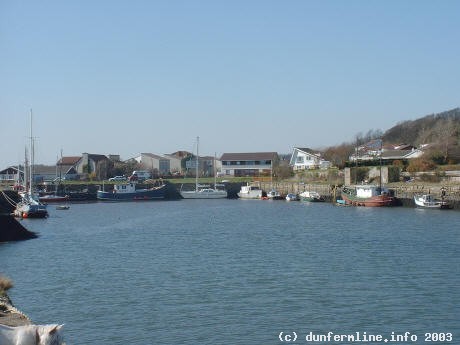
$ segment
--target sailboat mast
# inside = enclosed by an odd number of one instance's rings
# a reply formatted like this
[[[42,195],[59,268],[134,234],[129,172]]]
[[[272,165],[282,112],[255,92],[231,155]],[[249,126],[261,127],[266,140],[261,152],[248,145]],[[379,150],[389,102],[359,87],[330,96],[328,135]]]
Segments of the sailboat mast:
[[[380,171],[379,176],[380,174],[380,181],[379,179],[380,185],[380,190],[382,193],[382,156],[383,146],[383,142],[381,138],[380,140],[380,161],[379,163],[380,167]]]
[[[33,122],[33,113],[31,108],[30,111],[30,157],[29,176],[29,192],[30,196],[32,196],[33,190],[32,184],[33,180],[33,175],[34,155],[34,149],[33,130],[32,124]]]
[[[198,191],[198,182],[199,164],[199,136],[197,136],[197,149],[196,166],[196,172],[195,187],[195,191]]]

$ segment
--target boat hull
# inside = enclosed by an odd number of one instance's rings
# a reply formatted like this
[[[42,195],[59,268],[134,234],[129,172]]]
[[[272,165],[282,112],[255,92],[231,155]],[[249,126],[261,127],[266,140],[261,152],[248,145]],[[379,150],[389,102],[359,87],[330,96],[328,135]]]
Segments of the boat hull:
[[[205,191],[184,191],[180,192],[181,196],[185,199],[220,199],[227,198],[227,192],[218,190],[207,191],[203,190]]]
[[[47,195],[39,197],[39,201],[43,203],[58,203],[62,202],[69,201],[69,196],[64,196],[50,195]]]
[[[416,205],[418,208],[431,209],[450,209],[452,208],[450,204],[444,200],[432,199],[428,201],[423,199],[423,197],[420,197],[414,196],[414,201]]]
[[[372,196],[367,198],[363,198],[348,194],[349,193],[342,193],[342,198],[346,205],[358,206],[373,207],[393,206],[395,203],[395,198],[391,196],[386,195],[382,195]]]
[[[141,201],[156,200],[160,200],[165,198],[165,186],[155,188],[151,189],[138,190],[134,192],[120,193],[115,192],[97,191],[97,199],[103,201]]]
[[[46,208],[46,205],[24,204],[19,204],[14,211],[14,216],[22,218],[44,218],[48,217],[48,212]]]
[[[262,191],[252,191],[248,193],[241,192],[237,193],[238,197],[242,199],[261,199],[262,197]]]

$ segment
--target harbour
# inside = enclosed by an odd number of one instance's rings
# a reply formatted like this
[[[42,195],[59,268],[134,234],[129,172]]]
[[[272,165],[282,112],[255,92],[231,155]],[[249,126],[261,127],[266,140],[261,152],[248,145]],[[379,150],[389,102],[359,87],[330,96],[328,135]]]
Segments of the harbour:
[[[75,203],[64,214],[50,207],[47,219],[24,219],[19,223],[38,234],[38,238],[30,241],[5,243],[0,246],[1,271],[16,283],[9,296],[36,323],[63,322],[67,344],[88,344],[97,339],[97,344],[194,343],[279,343],[279,332],[295,331],[299,334],[366,332],[370,334],[412,333],[421,335],[434,330],[460,336],[457,319],[460,304],[458,264],[459,257],[458,212],[436,212],[404,207],[391,208],[337,207],[330,203],[281,202],[221,199],[217,200],[172,200],[167,202]]]

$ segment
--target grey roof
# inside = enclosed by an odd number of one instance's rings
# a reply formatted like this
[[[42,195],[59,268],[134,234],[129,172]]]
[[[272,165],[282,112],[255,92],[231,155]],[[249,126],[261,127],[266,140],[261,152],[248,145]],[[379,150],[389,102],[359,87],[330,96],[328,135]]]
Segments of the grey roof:
[[[384,150],[381,155],[383,159],[398,158],[403,158],[410,153],[414,151],[410,150]]]
[[[221,156],[220,160],[223,161],[237,161],[268,160],[272,160],[276,158],[277,158],[278,154],[275,152],[256,152],[252,153],[225,153]]]

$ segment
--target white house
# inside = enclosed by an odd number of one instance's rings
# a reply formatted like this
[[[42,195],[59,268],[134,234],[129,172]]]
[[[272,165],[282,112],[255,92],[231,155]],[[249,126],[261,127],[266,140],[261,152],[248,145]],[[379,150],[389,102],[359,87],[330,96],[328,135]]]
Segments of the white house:
[[[326,169],[332,166],[330,162],[321,158],[321,153],[316,153],[312,150],[308,148],[300,148],[294,147],[290,162],[290,166],[292,166],[294,171],[313,169]]]
[[[223,175],[238,176],[250,176],[271,175],[273,166],[273,163],[279,160],[278,154],[275,152],[256,152],[254,153],[225,153],[221,156],[222,172]]]

